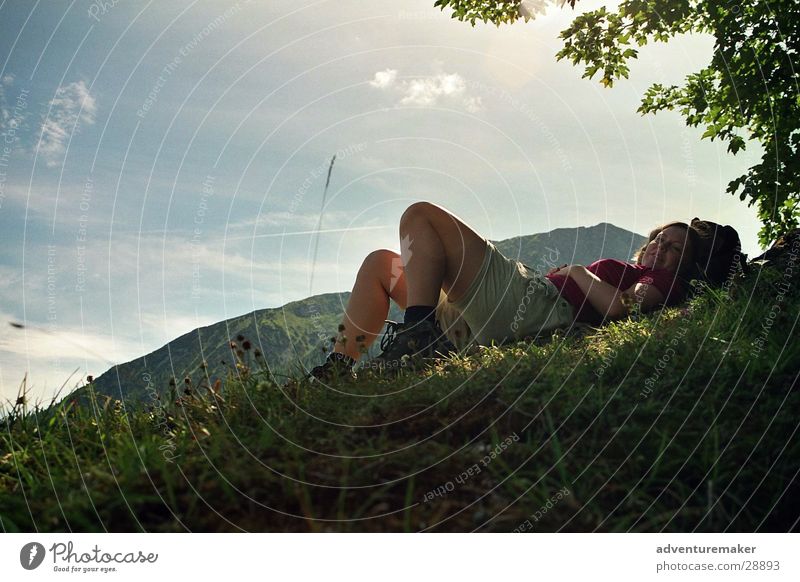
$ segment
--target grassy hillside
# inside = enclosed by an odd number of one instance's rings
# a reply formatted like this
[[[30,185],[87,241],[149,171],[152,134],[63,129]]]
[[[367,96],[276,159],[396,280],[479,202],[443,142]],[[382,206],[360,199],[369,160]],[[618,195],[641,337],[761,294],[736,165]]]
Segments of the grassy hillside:
[[[149,407],[98,396],[91,407],[79,406],[70,398],[45,410],[25,410],[21,401],[0,425],[0,525],[4,531],[474,531],[796,531],[800,510],[797,481],[800,452],[797,381],[800,344],[794,340],[800,303],[797,293],[779,295],[782,272],[765,268],[734,284],[729,293],[707,291],[684,306],[578,333],[560,333],[537,345],[522,343],[484,349],[477,355],[446,361],[433,371],[390,381],[362,375],[357,382],[326,387],[301,382],[285,389],[254,363],[222,387],[180,386],[175,400],[162,399]]]

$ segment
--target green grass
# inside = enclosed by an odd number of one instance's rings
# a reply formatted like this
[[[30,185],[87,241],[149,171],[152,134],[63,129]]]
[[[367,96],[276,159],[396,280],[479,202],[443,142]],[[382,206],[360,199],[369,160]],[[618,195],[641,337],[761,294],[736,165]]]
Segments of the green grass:
[[[68,397],[58,403],[26,409],[22,397],[0,423],[0,524],[4,531],[514,531],[786,531],[797,526],[799,511],[797,477],[799,453],[797,380],[800,345],[794,339],[800,298],[786,296],[774,318],[769,318],[779,274],[766,270],[734,285],[729,296],[708,290],[682,308],[613,323],[584,335],[559,333],[544,342],[484,348],[479,354],[453,359],[423,374],[390,381],[361,376],[356,384],[337,384],[333,389],[300,383],[287,389],[261,369],[245,369],[217,392],[198,385],[170,402],[137,404],[96,397],[86,406]],[[762,335],[761,350],[753,350]]]

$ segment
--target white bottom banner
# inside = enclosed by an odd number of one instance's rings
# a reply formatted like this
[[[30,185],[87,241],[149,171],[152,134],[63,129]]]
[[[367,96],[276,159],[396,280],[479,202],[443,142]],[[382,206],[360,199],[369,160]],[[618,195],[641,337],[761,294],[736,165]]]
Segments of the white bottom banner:
[[[0,537],[0,567],[4,580],[97,579],[112,580],[173,579],[176,575],[185,580],[228,580],[232,577],[340,581],[396,581],[445,579],[462,581],[567,579],[636,580],[800,580],[797,555],[799,538],[791,534],[303,534],[5,534]]]

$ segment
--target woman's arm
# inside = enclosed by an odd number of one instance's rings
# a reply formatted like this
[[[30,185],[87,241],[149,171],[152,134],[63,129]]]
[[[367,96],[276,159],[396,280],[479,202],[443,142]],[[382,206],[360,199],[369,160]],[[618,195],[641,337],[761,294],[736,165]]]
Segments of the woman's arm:
[[[570,265],[560,269],[554,273],[571,277],[586,296],[587,300],[604,318],[617,319],[627,316],[632,305],[638,303],[642,313],[664,302],[664,298],[661,292],[653,285],[638,283],[623,291],[605,282],[581,265]]]

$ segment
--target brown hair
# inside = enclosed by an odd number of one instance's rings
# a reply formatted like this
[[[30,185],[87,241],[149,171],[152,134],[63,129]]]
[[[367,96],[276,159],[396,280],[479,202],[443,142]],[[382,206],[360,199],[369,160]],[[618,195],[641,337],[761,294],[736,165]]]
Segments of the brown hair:
[[[677,271],[677,275],[688,280],[694,271],[694,256],[700,243],[700,238],[696,230],[684,222],[674,221],[657,227],[650,232],[647,240],[639,250],[634,254],[633,259],[637,265],[641,264],[644,253],[649,243],[653,241],[660,232],[671,227],[679,227],[685,229],[687,233],[687,242],[689,243],[684,245],[682,254]]]

